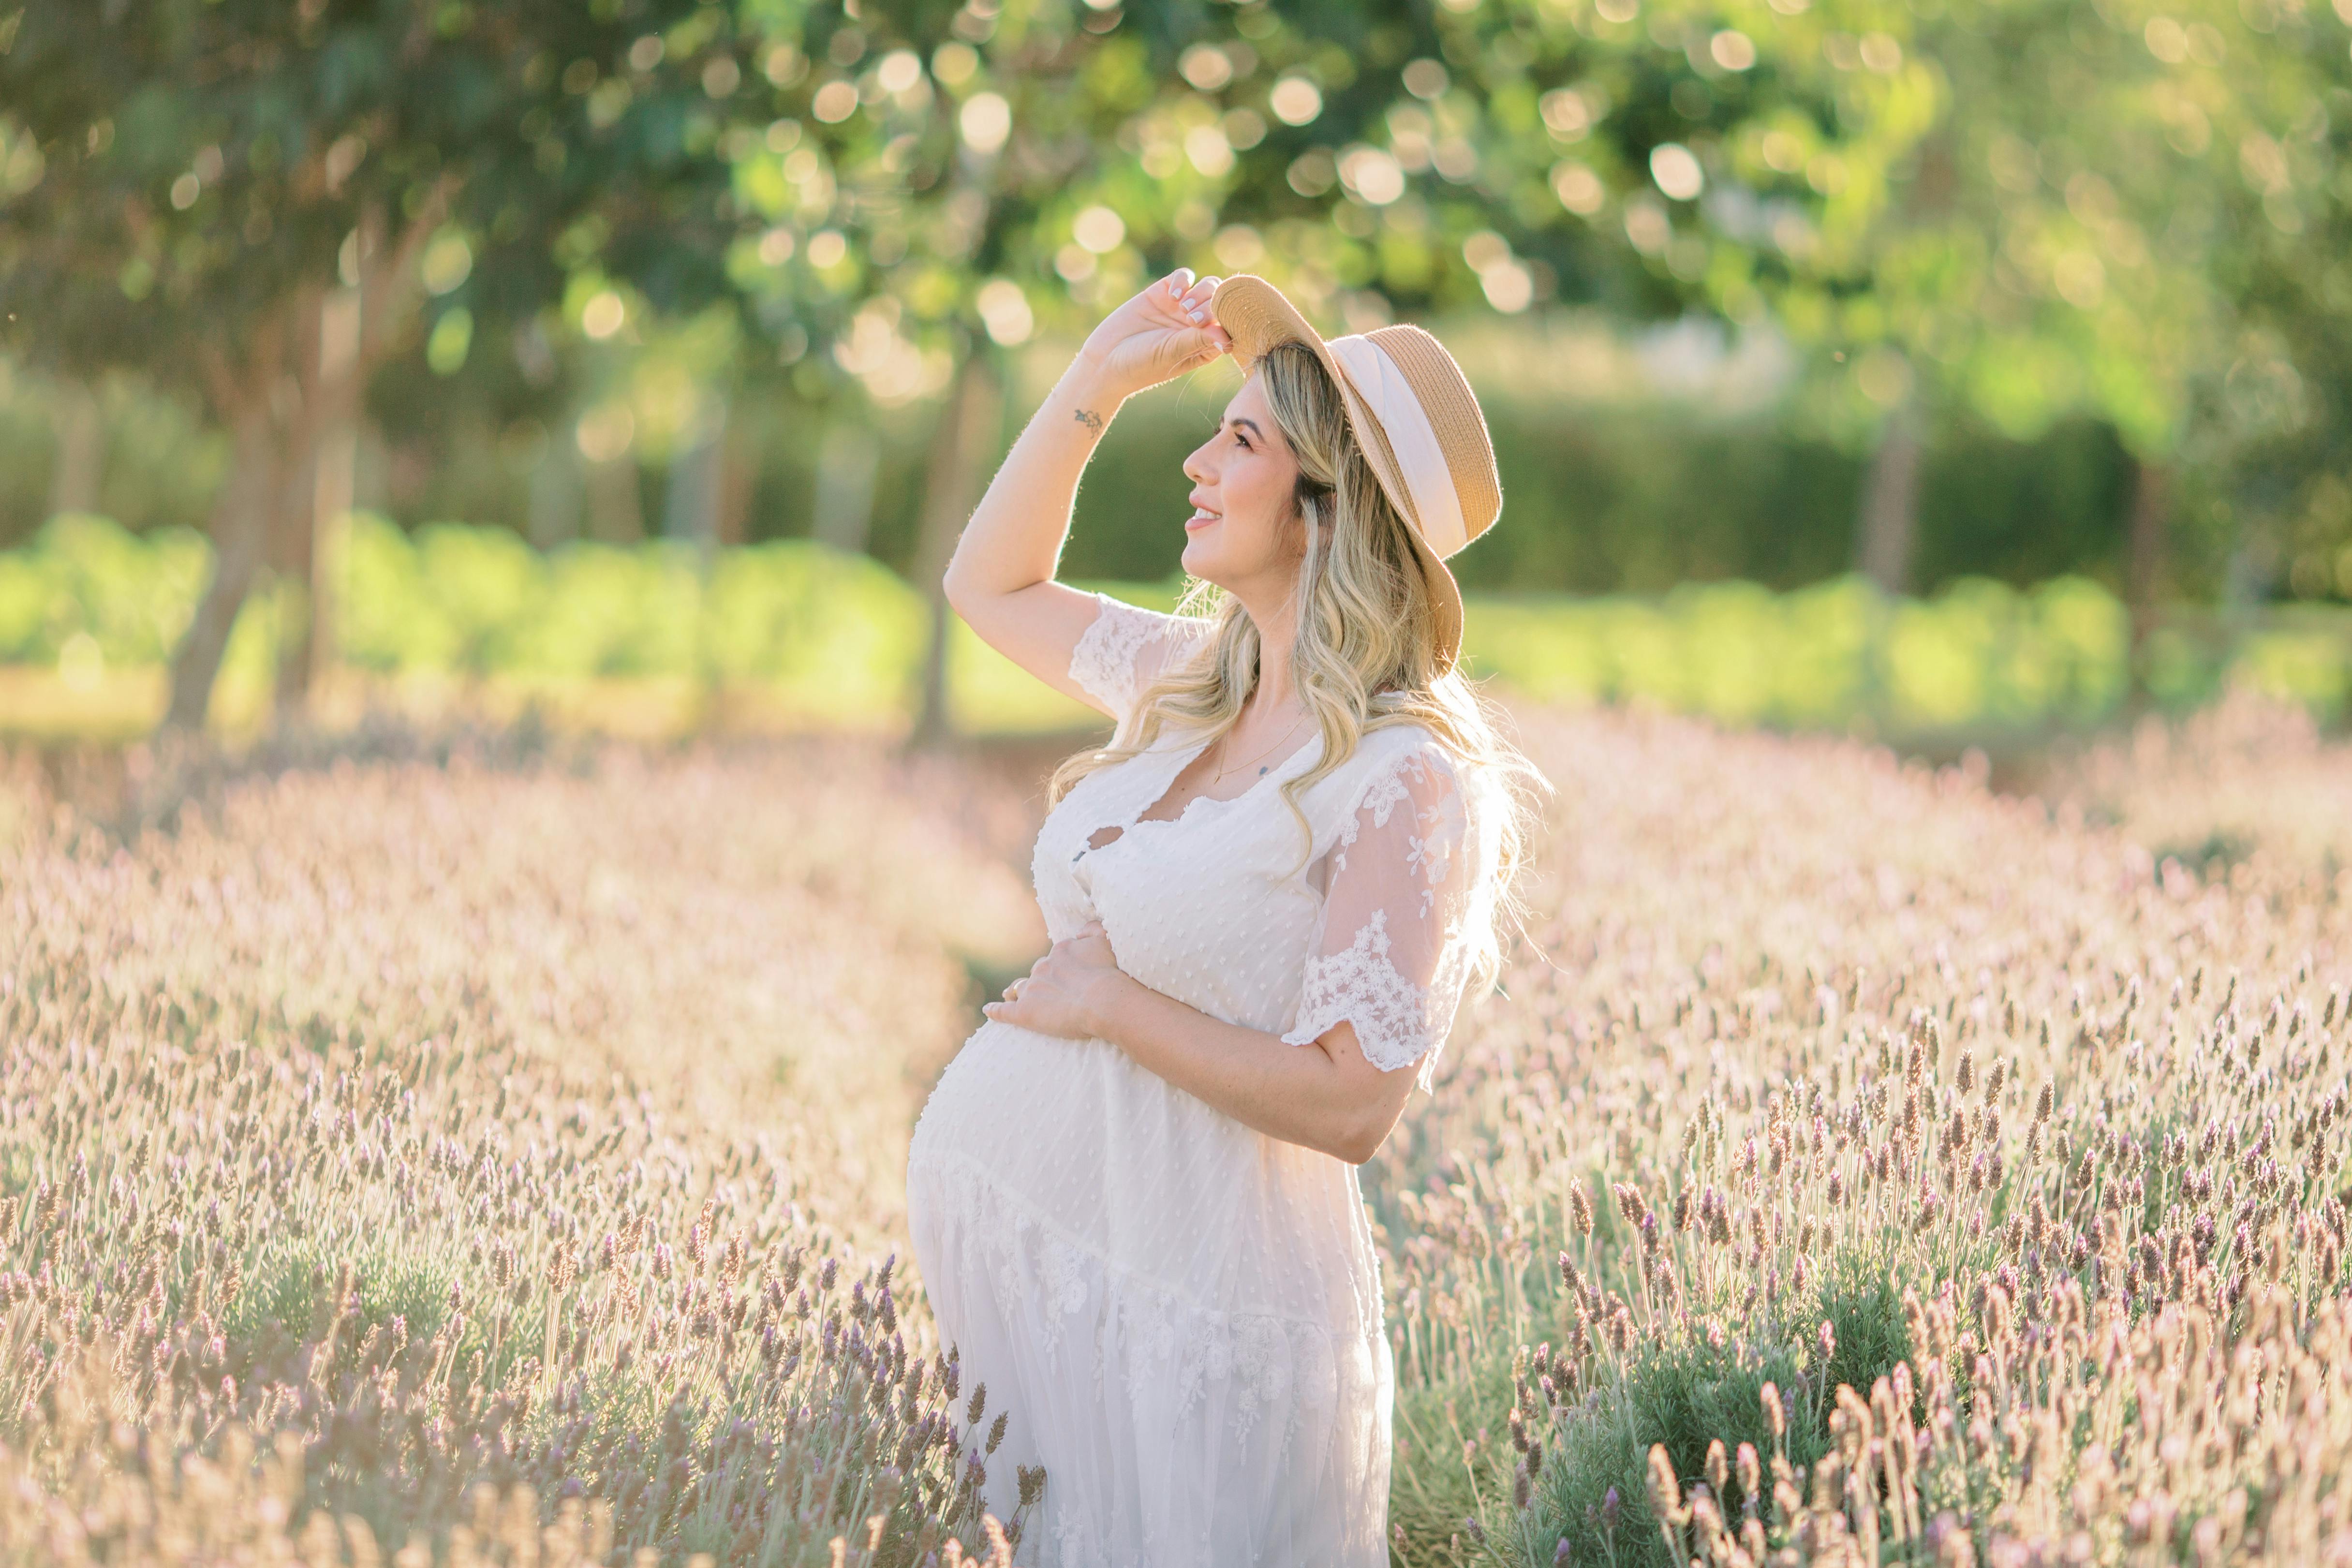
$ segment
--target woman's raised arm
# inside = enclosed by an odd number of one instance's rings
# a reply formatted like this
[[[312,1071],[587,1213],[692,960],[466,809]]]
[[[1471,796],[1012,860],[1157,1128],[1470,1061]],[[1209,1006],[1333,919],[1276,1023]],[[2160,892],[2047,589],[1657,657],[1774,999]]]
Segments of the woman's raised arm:
[[[1107,425],[1126,398],[1225,353],[1231,342],[1207,311],[1218,279],[1194,279],[1190,268],[1181,268],[1147,287],[1100,322],[1009,451],[963,531],[942,581],[949,603],[983,640],[1040,679],[1081,701],[1098,706],[1098,700],[1070,679],[1072,650],[1097,612],[1094,596],[1054,581],[1080,474]]]

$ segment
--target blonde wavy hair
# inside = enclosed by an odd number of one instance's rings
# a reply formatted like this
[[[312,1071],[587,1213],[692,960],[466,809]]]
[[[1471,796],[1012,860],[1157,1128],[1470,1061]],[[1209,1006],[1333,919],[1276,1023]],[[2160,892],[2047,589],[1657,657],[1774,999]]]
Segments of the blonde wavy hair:
[[[1401,515],[1370,468],[1348,421],[1339,393],[1317,355],[1301,344],[1283,342],[1256,361],[1268,403],[1299,467],[1291,511],[1303,531],[1304,552],[1297,584],[1306,601],[1289,660],[1296,690],[1318,726],[1323,750],[1313,768],[1282,784],[1281,794],[1308,842],[1289,876],[1306,870],[1312,836],[1298,797],[1352,757],[1364,734],[1394,725],[1425,727],[1455,763],[1471,800],[1483,793],[1496,807],[1499,866],[1484,930],[1470,932],[1475,989],[1489,987],[1501,969],[1505,929],[1525,930],[1527,911],[1517,890],[1538,819],[1534,798],[1552,785],[1505,736],[1506,715],[1458,669],[1441,669],[1435,606]],[[1049,783],[1049,805],[1087,774],[1148,751],[1171,722],[1208,731],[1213,744],[1235,724],[1256,682],[1261,643],[1257,626],[1244,606],[1213,584],[1193,580],[1177,611],[1214,622],[1199,650],[1172,661],[1139,696],[1136,721],[1126,742],[1075,754],[1059,764]],[[1498,787],[1481,792],[1466,788],[1479,780]]]

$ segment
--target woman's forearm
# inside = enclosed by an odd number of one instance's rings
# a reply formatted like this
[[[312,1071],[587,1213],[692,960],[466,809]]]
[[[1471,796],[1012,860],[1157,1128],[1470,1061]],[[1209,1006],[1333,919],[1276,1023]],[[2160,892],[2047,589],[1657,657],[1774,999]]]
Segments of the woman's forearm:
[[[1053,577],[1070,523],[1075,493],[1082,470],[1112,416],[1130,392],[1114,384],[1083,354],[1076,358],[1034,413],[995,474],[962,532],[945,575],[947,597],[961,609],[969,602],[1013,593]]]
[[[1124,975],[1099,1008],[1097,1032],[1154,1074],[1265,1135],[1360,1164],[1372,1156],[1402,1110],[1402,1095],[1390,1093],[1394,1085],[1345,1071],[1322,1042],[1295,1047],[1273,1033],[1220,1020]],[[1343,1025],[1339,1033],[1346,1047],[1353,1047],[1352,1031]]]

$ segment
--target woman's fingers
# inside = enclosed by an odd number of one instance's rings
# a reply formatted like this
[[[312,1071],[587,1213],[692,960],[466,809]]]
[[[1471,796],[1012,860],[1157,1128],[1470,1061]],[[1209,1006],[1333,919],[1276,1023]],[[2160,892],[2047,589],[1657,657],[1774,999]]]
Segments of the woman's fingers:
[[[1208,333],[1214,352],[1222,353],[1231,342],[1212,314],[1211,302],[1221,279],[1212,276],[1198,280],[1181,300],[1190,323]]]
[[[997,1016],[999,1011],[1017,1003],[1022,990],[1028,977],[1024,975],[1013,980],[1004,987],[1001,999],[993,1000],[982,1005],[983,1014],[992,1018]]]
[[[1161,289],[1179,311],[1198,321],[1205,315],[1208,302],[1220,280],[1216,277],[1196,278],[1190,268],[1180,268],[1161,280]]]

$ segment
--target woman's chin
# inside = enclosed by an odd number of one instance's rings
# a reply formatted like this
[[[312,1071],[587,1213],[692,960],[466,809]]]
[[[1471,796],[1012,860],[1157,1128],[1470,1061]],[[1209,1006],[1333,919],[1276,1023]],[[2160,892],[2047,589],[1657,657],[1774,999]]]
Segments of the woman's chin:
[[[1246,577],[1227,570],[1221,562],[1206,552],[1199,559],[1189,553],[1179,562],[1188,578],[1207,583],[1224,591],[1229,595],[1236,593],[1236,581],[1247,581]]]

